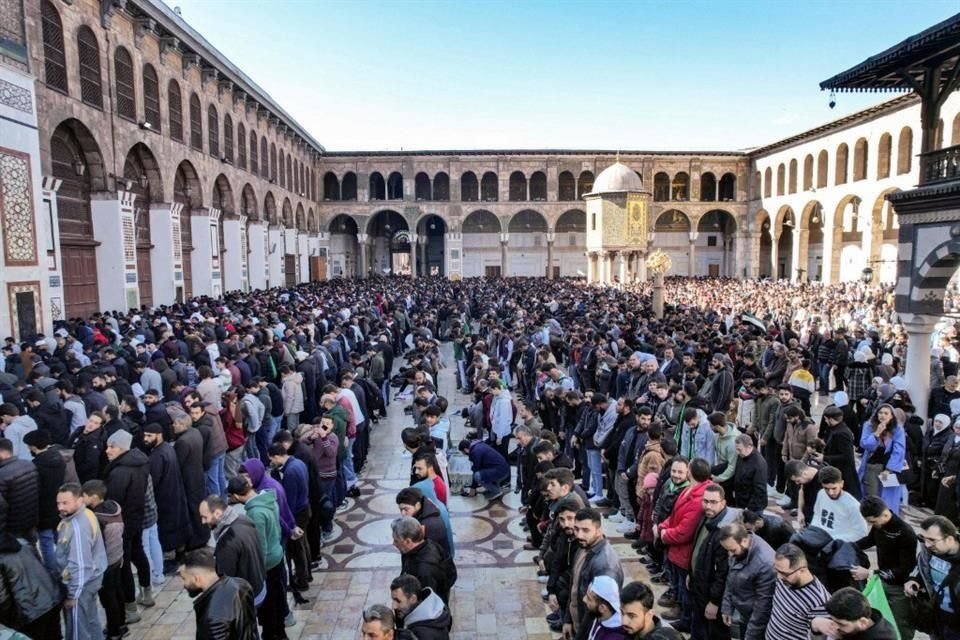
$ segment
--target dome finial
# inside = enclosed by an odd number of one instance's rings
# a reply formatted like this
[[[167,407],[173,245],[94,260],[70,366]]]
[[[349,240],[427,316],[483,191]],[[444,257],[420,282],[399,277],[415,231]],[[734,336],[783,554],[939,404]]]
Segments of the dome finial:
[[[615,160],[618,164],[620,161],[620,151],[619,147],[618,147],[616,155],[616,160]]]

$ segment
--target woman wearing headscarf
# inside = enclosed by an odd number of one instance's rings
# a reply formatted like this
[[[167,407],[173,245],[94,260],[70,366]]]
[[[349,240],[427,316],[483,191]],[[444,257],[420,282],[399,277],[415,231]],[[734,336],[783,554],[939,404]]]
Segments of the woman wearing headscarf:
[[[902,425],[898,423],[892,405],[884,403],[879,405],[869,420],[864,423],[861,431],[860,444],[863,451],[859,472],[864,496],[879,495],[894,514],[898,514],[903,491],[897,475],[903,470],[906,453],[906,433]]]
[[[934,510],[935,514],[943,516],[956,523],[960,510],[958,488],[956,482],[958,473],[960,473],[960,417],[953,422],[951,429],[945,429],[944,431],[952,432],[943,448],[942,453],[936,466],[935,474],[938,478],[938,492]],[[939,414],[936,418],[947,418]]]
[[[924,435],[922,454],[922,480],[921,491],[923,502],[926,506],[933,508],[938,502],[938,497],[940,490],[943,474],[938,471],[940,460],[946,446],[953,436],[950,417],[944,414],[938,414],[934,417],[932,426]]]

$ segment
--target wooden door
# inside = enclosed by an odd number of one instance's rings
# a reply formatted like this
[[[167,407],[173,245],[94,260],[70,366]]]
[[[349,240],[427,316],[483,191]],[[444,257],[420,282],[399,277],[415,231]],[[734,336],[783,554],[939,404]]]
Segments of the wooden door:
[[[711,277],[720,277],[720,264],[708,264],[708,275]]]
[[[501,275],[501,266],[485,266],[485,277],[490,278],[499,278]]]
[[[310,259],[310,279],[312,282],[319,281],[327,280],[327,261],[326,256],[312,256]]]
[[[294,287],[297,283],[296,255],[284,255],[284,262],[285,282],[287,287]]]
[[[81,318],[86,319],[99,310],[97,275],[96,244],[92,241],[85,241],[62,236],[61,241],[65,314],[67,318]]]

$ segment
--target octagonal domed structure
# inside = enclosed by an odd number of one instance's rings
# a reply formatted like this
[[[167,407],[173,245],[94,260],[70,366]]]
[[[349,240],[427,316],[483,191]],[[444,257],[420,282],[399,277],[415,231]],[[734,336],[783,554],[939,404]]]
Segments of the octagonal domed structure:
[[[617,192],[639,192],[643,191],[643,184],[641,178],[635,171],[618,161],[601,172],[597,177],[594,182],[592,190],[593,194]]]

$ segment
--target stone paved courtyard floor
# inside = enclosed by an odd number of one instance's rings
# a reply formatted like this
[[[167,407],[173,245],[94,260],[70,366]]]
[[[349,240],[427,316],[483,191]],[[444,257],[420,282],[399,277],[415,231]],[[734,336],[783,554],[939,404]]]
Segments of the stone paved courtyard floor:
[[[336,537],[323,548],[323,563],[306,595],[311,602],[293,607],[297,624],[286,631],[291,640],[353,640],[359,637],[360,611],[372,604],[389,604],[389,583],[399,573],[400,555],[392,545],[389,524],[398,515],[393,496],[409,482],[410,456],[400,444],[400,431],[411,424],[411,418],[402,411],[406,403],[393,401],[386,420],[381,419],[372,432],[370,456],[361,477],[362,496],[350,502],[349,509],[337,515]],[[454,622],[451,637],[457,640],[549,640],[560,636],[551,633],[543,615],[548,611],[540,596],[542,585],[537,582],[532,551],[523,550],[526,533],[522,530],[519,497],[512,493],[488,506],[485,499],[450,496],[449,507],[455,534],[458,579],[451,596],[451,611]],[[130,627],[130,640],[181,640],[195,637],[193,606],[178,577],[171,577],[155,598],[157,606],[141,611],[143,621]],[[604,528],[622,559],[626,580],[649,579],[646,568],[614,524],[605,520]],[[464,435],[463,420],[458,416],[468,397],[456,392],[452,367],[441,371],[439,392],[449,400],[453,443]],[[452,362],[452,349],[446,343],[442,348],[448,363]],[[818,419],[823,407],[818,405],[813,412]],[[771,511],[780,511],[772,502]],[[663,588],[655,585],[658,596]],[[912,521],[918,514],[907,514]]]

